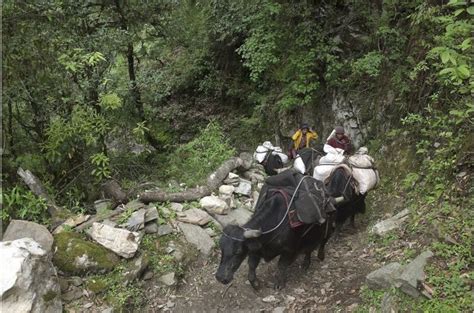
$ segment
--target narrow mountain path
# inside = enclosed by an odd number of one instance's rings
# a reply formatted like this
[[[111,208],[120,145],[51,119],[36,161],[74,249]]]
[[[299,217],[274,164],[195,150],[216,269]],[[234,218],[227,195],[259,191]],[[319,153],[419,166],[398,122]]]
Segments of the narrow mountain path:
[[[358,229],[354,230],[347,226],[338,238],[332,238],[326,248],[326,258],[322,263],[317,259],[314,252],[313,261],[308,271],[304,272],[300,267],[303,255],[290,267],[287,285],[282,291],[273,290],[273,280],[276,269],[276,259],[269,263],[261,263],[257,270],[257,274],[264,286],[258,292],[254,291],[247,281],[247,265],[245,261],[236,273],[233,282],[228,285],[222,285],[214,278],[219,262],[220,251],[216,251],[210,258],[197,261],[188,270],[185,277],[175,289],[161,289],[150,282],[150,287],[147,296],[147,312],[169,311],[176,312],[289,312],[307,310],[314,312],[333,312],[338,311],[347,312],[354,311],[360,303],[359,292],[365,280],[365,276],[376,266],[373,252],[368,242],[367,224],[362,224],[363,217],[358,217]]]

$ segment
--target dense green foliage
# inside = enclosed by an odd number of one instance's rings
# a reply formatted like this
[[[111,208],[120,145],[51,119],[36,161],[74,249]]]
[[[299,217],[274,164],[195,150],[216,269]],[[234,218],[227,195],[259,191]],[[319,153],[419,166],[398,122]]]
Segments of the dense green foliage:
[[[435,289],[435,300],[420,304],[426,311],[454,304],[460,311],[468,306],[466,285],[458,279],[468,273],[467,264],[472,263],[472,228],[470,212],[473,191],[469,181],[472,170],[472,132],[474,120],[473,27],[474,6],[467,1],[380,0],[371,2],[358,0],[324,1],[231,0],[179,1],[9,1],[3,3],[3,160],[2,221],[18,217],[47,223],[46,205],[20,185],[16,173],[18,166],[29,169],[41,179],[57,202],[72,211],[82,211],[99,196],[99,184],[112,176],[127,186],[141,181],[160,180],[159,185],[166,185],[169,178],[191,186],[201,182],[222,161],[242,148],[251,148],[272,134],[283,135],[288,121],[302,120],[308,116],[328,116],[334,97],[344,97],[351,104],[360,128],[364,128],[364,141],[394,163],[383,175],[405,187],[406,204],[419,214],[412,226],[414,234],[422,236],[434,225],[442,225],[442,233],[455,234],[457,244],[450,246],[435,240],[429,243],[441,261],[434,266],[430,283]],[[405,163],[406,159],[383,154],[388,143],[400,138],[415,149],[405,151],[416,161]],[[396,192],[396,186],[387,183],[388,192]],[[458,175],[467,171],[468,183]],[[402,175],[394,169],[401,167],[408,171]]]

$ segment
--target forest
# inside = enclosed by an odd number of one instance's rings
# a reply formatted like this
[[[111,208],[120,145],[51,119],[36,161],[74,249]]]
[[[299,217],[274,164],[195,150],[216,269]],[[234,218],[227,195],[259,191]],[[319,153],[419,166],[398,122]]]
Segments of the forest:
[[[66,286],[57,295],[43,294],[46,303],[62,298],[62,309],[68,312],[103,312],[108,307],[118,311],[232,311],[285,310],[378,312],[394,304],[394,311],[465,312],[473,310],[474,152],[474,2],[457,0],[333,0],[253,0],[151,0],[17,1],[7,0],[2,2],[2,159],[1,211],[2,235],[15,220],[29,221],[45,226],[54,238],[53,262]],[[376,161],[381,180],[377,188],[367,195],[367,213],[356,216],[357,229],[329,242],[326,261],[312,263],[309,274],[300,274],[295,265],[288,287],[276,295],[268,285],[256,295],[241,275],[226,289],[213,278],[219,259],[219,237],[223,231],[214,218],[207,225],[215,247],[203,256],[183,238],[182,214],[204,207],[200,198],[222,192],[218,185],[231,179],[232,171],[252,182],[250,194],[226,197],[237,208],[254,205],[267,175],[246,163],[245,157],[266,140],[286,150],[301,123],[307,123],[319,136],[314,142],[322,146],[335,126],[342,125],[356,148],[365,146]],[[141,210],[146,211],[157,207],[156,226],[173,228],[172,235],[144,234],[138,245],[140,259],[148,260],[135,279],[123,282],[131,259],[113,253],[101,270],[70,268],[58,251],[66,250],[74,240],[88,246],[96,245],[84,225],[64,223],[85,216],[98,223],[109,217],[119,227]],[[369,287],[365,275],[387,263],[406,264],[428,249],[433,254],[424,270],[426,278],[417,285],[425,294],[414,299],[395,287],[380,291]],[[400,227],[381,237],[369,231],[379,221],[395,215],[405,208],[410,214]],[[168,286],[161,278],[171,271],[177,282]],[[268,279],[272,265],[262,264],[262,275]],[[218,184],[212,180],[223,168],[227,170]],[[78,294],[77,290],[89,294],[65,299],[65,295]],[[174,252],[180,250],[191,254],[176,258]],[[335,277],[322,270],[327,262]],[[347,266],[354,258],[356,267],[353,273]],[[70,281],[80,276],[79,287]],[[340,277],[351,276],[348,284]],[[146,194],[151,200],[139,202]],[[267,301],[271,295],[279,301]]]

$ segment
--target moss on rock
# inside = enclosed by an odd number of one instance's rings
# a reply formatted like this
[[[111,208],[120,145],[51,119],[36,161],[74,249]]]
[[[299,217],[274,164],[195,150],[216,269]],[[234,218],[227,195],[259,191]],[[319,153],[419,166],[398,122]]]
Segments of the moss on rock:
[[[54,251],[53,262],[60,270],[67,274],[75,275],[89,273],[103,273],[113,269],[119,262],[119,258],[114,254],[103,247],[87,240],[81,235],[77,233],[67,232],[63,232],[54,236]]]

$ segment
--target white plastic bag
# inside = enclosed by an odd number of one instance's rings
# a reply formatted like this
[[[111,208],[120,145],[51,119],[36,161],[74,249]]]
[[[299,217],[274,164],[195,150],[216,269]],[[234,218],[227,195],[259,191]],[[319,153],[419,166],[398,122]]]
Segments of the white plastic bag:
[[[319,165],[317,166],[316,166],[313,173],[313,177],[318,180],[324,182],[329,176],[335,166],[336,165]]]
[[[359,186],[359,193],[364,194],[376,187],[378,183],[379,179],[377,171],[373,169],[353,168],[353,175],[354,179],[358,182]]]
[[[266,154],[268,151],[269,150],[262,145],[261,145],[259,146],[258,146],[253,156],[255,160],[259,163],[263,162],[265,158]]]
[[[343,155],[344,151],[343,149],[335,148],[329,145],[325,144],[323,149],[327,154],[320,159],[319,162],[320,165],[327,165],[332,164],[330,165],[339,164],[344,161],[344,157]]]
[[[298,154],[294,160],[293,167],[302,174],[305,174],[306,170],[305,165],[302,159]]]
[[[357,153],[349,158],[349,163],[353,166],[359,168],[363,168],[368,169],[373,168],[374,164],[374,160],[372,157],[367,154],[368,153],[368,149],[366,147],[362,147],[356,152]]]

